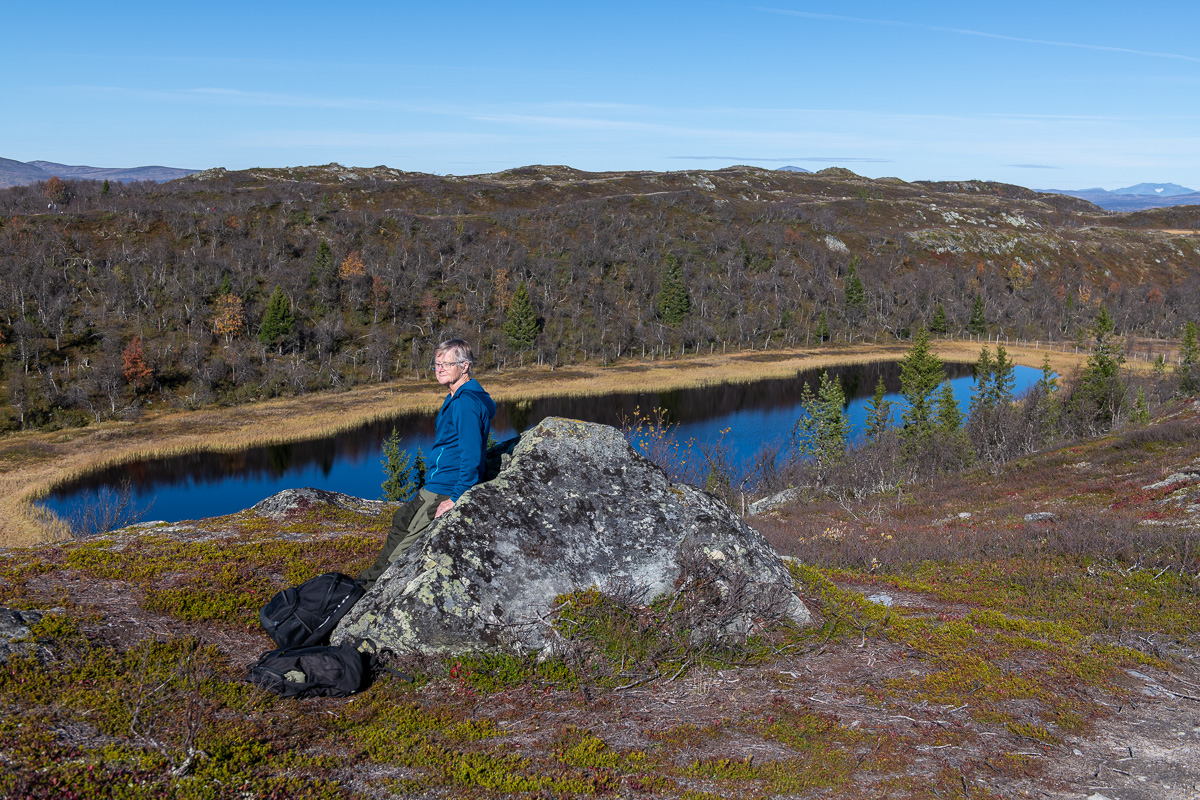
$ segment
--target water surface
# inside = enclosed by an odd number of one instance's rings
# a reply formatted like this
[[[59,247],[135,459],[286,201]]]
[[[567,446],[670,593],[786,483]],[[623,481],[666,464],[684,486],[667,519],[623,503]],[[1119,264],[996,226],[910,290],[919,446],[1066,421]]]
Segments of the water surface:
[[[94,502],[98,492],[110,491],[128,480],[139,508],[149,507],[146,519],[176,521],[234,513],[286,488],[313,487],[369,498],[381,497],[383,442],[394,427],[403,437],[402,446],[415,453],[418,447],[428,452],[434,438],[433,414],[405,414],[329,438],[252,448],[232,453],[199,453],[140,461],[95,472],[53,493],[43,503],[64,517],[83,504]],[[697,445],[718,440],[727,428],[723,442],[738,463],[746,463],[766,444],[783,440],[800,415],[799,397],[806,381],[816,390],[818,373],[806,370],[795,377],[661,392],[633,392],[587,397],[551,397],[538,400],[500,403],[493,425],[495,439],[503,440],[549,416],[561,416],[618,426],[640,412],[663,407],[672,421],[680,423],[674,433],[682,440],[694,439]],[[880,376],[892,401],[899,401],[899,366],[893,362],[829,368],[830,375],[840,376],[847,400],[852,439],[862,435],[868,401]],[[945,364],[958,403],[965,412],[973,386],[970,364]],[[1016,393],[1033,385],[1041,375],[1040,369],[1016,367]],[[901,405],[893,408],[893,421],[900,421]]]

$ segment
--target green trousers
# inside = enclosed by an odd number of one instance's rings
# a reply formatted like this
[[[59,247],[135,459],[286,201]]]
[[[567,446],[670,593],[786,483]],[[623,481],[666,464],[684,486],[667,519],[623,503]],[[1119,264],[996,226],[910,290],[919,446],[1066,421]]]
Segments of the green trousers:
[[[391,529],[376,562],[358,576],[358,581],[369,590],[391,563],[402,555],[404,551],[414,543],[434,520],[437,507],[450,496],[433,493],[421,488],[416,496],[398,509],[393,516]]]

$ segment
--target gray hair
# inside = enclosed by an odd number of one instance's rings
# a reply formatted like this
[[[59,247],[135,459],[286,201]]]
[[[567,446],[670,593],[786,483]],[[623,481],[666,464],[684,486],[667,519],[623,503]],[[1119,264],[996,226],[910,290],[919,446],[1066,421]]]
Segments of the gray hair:
[[[453,355],[456,361],[465,362],[469,373],[474,360],[474,355],[471,346],[464,340],[455,338],[446,340],[437,345],[435,352],[435,359],[441,354],[453,351]]]

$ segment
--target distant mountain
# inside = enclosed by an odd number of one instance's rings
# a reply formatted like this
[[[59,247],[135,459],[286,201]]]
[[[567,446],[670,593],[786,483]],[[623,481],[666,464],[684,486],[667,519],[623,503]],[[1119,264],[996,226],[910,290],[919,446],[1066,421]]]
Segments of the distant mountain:
[[[811,171],[801,167],[789,165],[778,168],[777,171],[792,172],[810,174],[812,174]]]
[[[79,165],[69,165],[39,160],[28,162],[21,162],[9,159],[0,158],[0,187],[20,186],[46,180],[54,176],[64,179],[83,180],[107,180],[119,182],[152,181],[161,183],[194,174],[199,170],[154,166],[147,166],[128,168],[103,168]]]
[[[1171,183],[1140,183],[1133,186],[1112,190],[1112,194],[1131,195],[1143,195],[1167,197],[1191,194],[1195,194],[1196,190]]]
[[[1043,191],[1085,199],[1109,211],[1129,212],[1171,206],[1200,204],[1200,192],[1186,187],[1171,183],[1140,183],[1135,185],[1110,191],[1098,187],[1080,190],[1049,189]]]
[[[51,176],[35,166],[10,159],[0,158],[0,187],[7,187],[31,184],[41,180],[46,180]]]

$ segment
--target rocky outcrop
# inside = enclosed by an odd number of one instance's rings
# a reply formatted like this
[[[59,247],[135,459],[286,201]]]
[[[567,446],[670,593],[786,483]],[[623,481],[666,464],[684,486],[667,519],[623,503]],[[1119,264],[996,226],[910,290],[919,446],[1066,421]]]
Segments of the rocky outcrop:
[[[371,514],[383,513],[388,504],[383,501],[368,500],[337,492],[314,488],[307,487],[284,490],[263,500],[250,509],[264,517],[280,520],[302,515],[311,509],[329,505],[355,512]]]
[[[473,650],[544,649],[554,640],[549,617],[557,596],[582,588],[634,590],[648,599],[677,590],[689,581],[712,581],[728,605],[707,622],[720,630],[696,630],[697,635],[745,635],[760,621],[785,617],[804,625],[811,620],[782,561],[763,538],[718,500],[693,486],[671,483],[660,469],[636,453],[614,427],[550,417],[522,436],[499,476],[466,492],[452,510],[434,523],[424,539],[397,560],[333,632],[332,643],[366,637],[385,649],[439,653]]]

